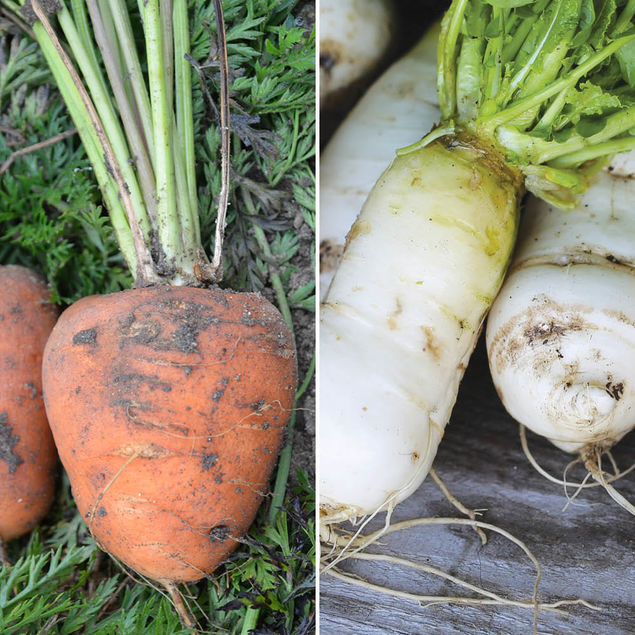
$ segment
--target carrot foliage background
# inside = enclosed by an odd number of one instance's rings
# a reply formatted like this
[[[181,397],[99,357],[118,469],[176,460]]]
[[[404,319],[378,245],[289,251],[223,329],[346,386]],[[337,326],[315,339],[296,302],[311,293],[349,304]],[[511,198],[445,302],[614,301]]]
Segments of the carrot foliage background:
[[[225,253],[225,287],[264,292],[293,323],[298,347],[300,384],[306,377],[297,407],[290,474],[282,507],[269,512],[267,500],[244,543],[212,579],[191,586],[192,606],[203,632],[309,633],[313,625],[314,528],[313,523],[313,397],[311,377],[313,350],[315,190],[314,169],[315,131],[313,2],[286,0],[224,0],[229,58],[233,141],[232,182]],[[116,291],[129,286],[131,279],[120,255],[87,159],[42,57],[29,35],[9,16],[14,2],[0,0],[0,264],[20,263],[40,271],[50,283],[55,301],[64,306],[86,295]],[[185,633],[168,600],[149,586],[139,584],[96,548],[74,506],[66,477],[62,476],[54,508],[36,534],[8,545],[13,567],[0,570],[0,630],[4,633]],[[216,112],[219,103],[215,24],[211,3],[204,0],[190,1],[195,104],[196,147],[203,244],[210,251],[220,179],[220,140]]]

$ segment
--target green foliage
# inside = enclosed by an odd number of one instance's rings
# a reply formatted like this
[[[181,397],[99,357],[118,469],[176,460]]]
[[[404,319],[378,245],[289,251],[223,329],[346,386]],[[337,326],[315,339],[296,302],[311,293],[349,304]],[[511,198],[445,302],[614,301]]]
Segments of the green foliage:
[[[289,305],[301,311],[314,309],[313,269],[315,220],[314,139],[315,135],[314,74],[315,41],[313,31],[304,26],[292,0],[228,0],[224,2],[231,72],[232,156],[232,188],[225,250],[226,284],[238,289],[265,290],[273,273],[281,280]],[[114,291],[129,286],[132,280],[121,257],[90,166],[77,136],[72,133],[41,149],[29,148],[72,130],[73,126],[40,53],[25,35],[6,31],[0,35],[0,166],[17,150],[29,149],[0,174],[0,263],[21,263],[43,272],[52,287],[56,301],[65,305],[85,295]],[[13,567],[0,569],[0,632],[9,634],[122,633],[180,634],[190,632],[182,628],[169,599],[98,551],[72,501],[65,474],[54,508],[37,534],[8,545]],[[260,632],[309,634],[314,624],[314,494],[303,472],[270,528],[265,505],[240,550],[209,579],[181,589],[203,632],[240,634],[251,622]],[[219,94],[215,17],[209,0],[191,0],[195,132],[201,220],[205,247],[210,252],[220,183],[220,142],[217,117]],[[271,248],[268,256],[254,236],[255,227],[264,231]]]
[[[276,233],[295,235],[300,234],[297,219],[312,238],[315,228],[315,180],[313,170],[315,151],[315,34],[303,24],[303,18],[287,13],[295,2],[229,0],[224,3],[231,81],[230,85],[233,136],[232,169],[234,174],[226,237],[225,282],[228,286],[261,291],[266,287],[269,273],[286,264],[285,290],[291,303],[313,310],[314,295],[305,296],[305,303],[296,301],[297,288],[290,284],[294,267],[306,267],[307,250],[313,260],[313,241],[309,240],[295,258],[276,259],[264,268],[256,261],[263,255],[251,230],[252,223],[258,223],[274,241]],[[220,142],[216,114],[219,102],[217,65],[212,61],[216,50],[216,28],[208,2],[197,2],[196,19],[200,25],[193,38],[193,58],[206,61],[199,66],[199,77],[204,82],[198,108],[205,101],[199,119],[203,141],[197,148],[199,164],[203,166],[199,199],[204,247],[211,249],[218,192],[220,187]],[[257,210],[255,216],[246,210],[243,195],[245,191],[253,194]]]
[[[46,147],[18,157],[0,177],[0,262],[25,264],[43,272],[51,285],[55,301],[69,304],[85,295],[115,291],[127,286],[130,280],[106,217],[101,212],[99,193],[93,180],[90,168],[77,137],[73,135]],[[64,106],[52,86],[52,79],[34,43],[29,43],[26,38],[6,34],[0,38],[0,166],[4,163],[16,149],[47,141],[73,128]]]
[[[23,549],[10,544],[10,555],[19,554],[11,567],[0,568],[0,632],[7,635],[26,635],[44,633],[48,635],[79,633],[97,635],[145,633],[160,635],[181,635],[191,631],[181,626],[169,600],[164,594],[132,576],[101,554],[88,534],[85,524],[76,511],[69,517],[70,488],[65,477],[59,501],[51,516],[60,518],[56,524],[33,534]],[[226,565],[217,571],[213,579],[182,587],[183,598],[190,606],[203,632],[218,633],[240,633],[248,610],[258,610],[260,629],[274,633],[310,633],[314,620],[314,572],[315,558],[314,493],[304,472],[297,474],[298,483],[289,494],[272,527],[265,522],[266,510],[262,509],[256,522],[238,550]]]
[[[531,178],[525,180],[527,187],[535,194],[559,206],[569,207],[575,204],[577,194],[584,190],[590,163],[598,170],[611,154],[635,149],[635,65],[633,52],[635,44],[634,2],[627,0],[454,0],[443,22],[439,48],[439,97],[445,126],[457,132],[464,131],[499,149],[509,163]],[[435,137],[433,132],[422,144]]]

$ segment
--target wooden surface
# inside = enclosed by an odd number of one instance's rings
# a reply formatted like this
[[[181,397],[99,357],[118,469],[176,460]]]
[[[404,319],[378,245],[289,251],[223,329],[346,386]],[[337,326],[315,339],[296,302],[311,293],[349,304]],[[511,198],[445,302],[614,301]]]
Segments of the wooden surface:
[[[543,567],[539,595],[541,602],[583,598],[599,606],[599,612],[580,606],[567,607],[568,615],[540,611],[538,633],[611,635],[635,634],[635,518],[616,504],[602,488],[585,489],[567,509],[563,488],[545,479],[529,464],[521,450],[517,424],[505,413],[492,386],[482,339],[464,379],[456,406],[434,465],[454,495],[469,507],[487,510],[480,519],[499,526],[525,541]],[[393,598],[322,575],[320,583],[320,635],[426,634],[430,633],[511,634],[532,632],[533,612],[527,608],[447,606],[420,607],[415,601]],[[512,599],[530,599],[536,570],[519,548],[500,536],[491,533],[484,547],[471,527],[417,527],[382,539],[382,546],[373,548],[375,552],[390,553],[438,568]],[[387,564],[347,561],[342,568],[378,583],[419,594],[466,595],[461,589],[442,580]],[[429,476],[416,493],[398,506],[393,517],[395,521],[425,516],[456,516],[452,507]],[[541,465],[554,475],[561,475],[571,457],[529,432],[530,447]],[[635,461],[635,433],[630,433],[613,452],[622,470]],[[635,472],[617,482],[617,487],[631,501],[635,501]],[[571,472],[570,477],[583,475],[581,468]]]

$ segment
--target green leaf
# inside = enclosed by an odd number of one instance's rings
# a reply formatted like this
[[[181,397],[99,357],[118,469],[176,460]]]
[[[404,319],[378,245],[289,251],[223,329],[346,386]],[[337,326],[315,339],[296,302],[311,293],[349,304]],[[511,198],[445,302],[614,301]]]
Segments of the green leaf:
[[[484,0],[490,5],[497,8],[508,8],[522,7],[531,4],[536,0]]]
[[[600,10],[596,12],[597,16],[593,28],[593,32],[589,40],[589,42],[594,49],[602,47],[607,37],[610,26],[614,23],[616,15],[616,4],[615,0],[602,0]]]
[[[618,96],[604,90],[599,86],[590,82],[584,82],[577,88],[573,88],[568,91],[565,98],[566,105],[562,113],[555,123],[555,129],[560,129],[569,124],[577,124],[582,116],[600,115],[605,112],[611,110],[622,107],[622,103]]]
[[[489,39],[499,37],[504,33],[502,16],[497,17],[499,18],[490,21],[486,26],[484,32],[484,37]]]
[[[616,53],[616,57],[619,63],[623,78],[631,88],[635,88],[635,40],[632,40],[624,46]]]
[[[583,137],[590,137],[602,131],[606,126],[606,119],[599,117],[585,117],[581,117],[575,127],[576,132]]]
[[[595,8],[593,0],[582,0],[582,3],[580,13],[580,21],[578,27],[578,31],[572,41],[572,47],[577,47],[587,42],[590,37],[595,19]]]

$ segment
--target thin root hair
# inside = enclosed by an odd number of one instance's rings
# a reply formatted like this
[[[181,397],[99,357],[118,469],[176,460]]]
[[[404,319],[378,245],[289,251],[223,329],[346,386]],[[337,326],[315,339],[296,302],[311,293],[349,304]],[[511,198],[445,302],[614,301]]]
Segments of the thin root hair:
[[[117,471],[109,482],[106,484],[97,497],[90,513],[90,521],[88,527],[90,534],[99,546],[101,547],[93,534],[92,528],[97,508],[107,491],[123,471],[133,460],[139,456],[138,452],[130,456],[130,457]]]
[[[443,480],[439,476],[434,468],[431,467],[429,472],[434,481],[451,504],[462,513],[472,520],[476,520],[478,516],[482,515],[482,511],[475,510],[468,508],[462,503],[452,494]],[[479,536],[483,545],[487,544],[487,537],[484,531],[479,526],[474,526],[474,529]]]
[[[536,606],[533,601],[527,602],[510,600],[499,596],[489,598],[490,592],[474,587],[479,592],[489,596],[484,598],[448,596],[429,596],[411,593],[386,587],[369,582],[355,575],[343,572],[339,568],[329,570],[329,574],[338,579],[372,590],[387,594],[396,597],[416,601],[424,608],[440,604],[483,605],[497,605],[527,608],[535,608]],[[599,610],[599,608],[581,599],[576,600],[564,600],[551,603],[537,605],[542,610],[551,611],[567,615],[566,611],[559,609],[565,605],[581,605],[594,610]],[[463,586],[468,586],[464,581],[458,581]],[[408,566],[412,566],[416,563],[406,562]],[[428,572],[436,574],[432,570]]]
[[[600,447],[594,447],[582,453],[582,457],[585,466],[591,475],[606,491],[611,497],[617,503],[631,514],[635,516],[635,506],[629,501],[617,490],[608,481],[616,479],[607,479],[606,474],[602,468],[602,459],[604,452]]]
[[[610,450],[597,444],[592,444],[582,450],[579,457],[567,464],[564,471],[563,479],[559,479],[549,473],[539,465],[529,448],[527,440],[526,427],[519,423],[519,432],[522,449],[530,463],[540,474],[552,482],[564,486],[565,494],[568,500],[567,504],[563,507],[564,512],[583,489],[602,486],[614,500],[632,514],[635,515],[635,506],[631,503],[610,484],[635,470],[635,463],[624,470],[620,471]],[[567,471],[579,463],[583,463],[588,473],[581,483],[574,483],[567,480]],[[614,471],[613,475],[609,474],[602,469],[602,457],[607,455]],[[576,487],[575,492],[570,496],[568,488]],[[595,482],[589,483],[589,476],[593,478]]]

